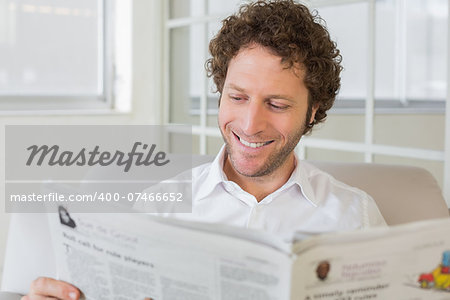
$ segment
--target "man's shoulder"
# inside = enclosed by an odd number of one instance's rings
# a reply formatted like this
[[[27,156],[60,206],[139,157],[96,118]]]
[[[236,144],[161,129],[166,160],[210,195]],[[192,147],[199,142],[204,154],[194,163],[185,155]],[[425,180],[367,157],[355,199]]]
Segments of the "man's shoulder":
[[[181,172],[174,176],[156,183],[144,189],[141,194],[145,196],[145,201],[137,201],[133,206],[133,208],[142,212],[153,213],[157,213],[158,215],[165,216],[169,213],[174,213],[178,212],[182,213],[187,212],[192,210],[191,206],[195,199],[194,194],[201,186],[200,184],[206,180],[211,163],[206,163]],[[166,202],[163,201],[165,198]]]
[[[360,189],[340,181],[333,176],[310,163],[303,161],[302,163],[302,167],[306,175],[316,197],[317,202],[326,206],[330,204],[333,206],[348,207],[351,211],[363,214],[363,227],[376,226],[387,226],[378,208],[374,199],[364,191]]]
[[[347,184],[339,180],[332,175],[314,165],[314,164],[306,161],[302,161],[301,166],[311,185],[314,190],[322,190],[325,188],[331,192],[347,193],[350,195],[352,194],[361,197],[365,198],[369,197],[367,193],[353,186]]]

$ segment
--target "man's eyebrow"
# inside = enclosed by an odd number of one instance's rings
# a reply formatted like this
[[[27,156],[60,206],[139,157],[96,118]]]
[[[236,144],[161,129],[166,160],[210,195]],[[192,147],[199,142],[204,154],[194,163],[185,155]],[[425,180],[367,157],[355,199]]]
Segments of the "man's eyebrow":
[[[226,85],[225,88],[230,88],[238,91],[241,92],[245,93],[246,91],[245,89],[236,85],[232,83],[230,83]]]
[[[277,94],[273,94],[275,95],[269,95],[265,98],[272,99],[279,99],[286,100],[290,102],[295,102],[295,101],[292,97],[285,95]]]
[[[268,95],[264,98],[269,99],[281,99],[286,100],[291,102],[295,102],[295,100],[290,96],[279,94],[270,94],[272,95]],[[226,88],[230,88],[238,91],[244,93],[246,93],[246,91],[244,88],[240,87],[235,84],[231,83],[228,84],[224,87]]]

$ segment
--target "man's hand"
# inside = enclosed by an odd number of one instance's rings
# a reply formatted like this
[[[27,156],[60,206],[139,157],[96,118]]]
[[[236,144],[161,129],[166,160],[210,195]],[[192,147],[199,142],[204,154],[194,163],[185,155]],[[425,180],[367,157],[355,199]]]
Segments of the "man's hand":
[[[50,278],[43,277],[39,277],[31,283],[30,291],[29,294],[21,298],[21,300],[41,300],[50,298],[54,299],[71,300],[79,300],[81,292],[75,287],[68,283]]]

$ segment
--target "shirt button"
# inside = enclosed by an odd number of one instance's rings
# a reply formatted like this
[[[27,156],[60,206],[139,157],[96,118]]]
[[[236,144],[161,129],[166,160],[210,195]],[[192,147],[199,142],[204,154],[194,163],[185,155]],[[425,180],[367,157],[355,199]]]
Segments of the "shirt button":
[[[252,213],[255,218],[255,219],[259,219],[258,218],[261,213],[261,209],[260,205],[255,205],[253,211],[253,213]]]
[[[252,209],[249,218],[248,227],[251,228],[260,228],[261,226],[261,208],[259,205],[255,205]]]

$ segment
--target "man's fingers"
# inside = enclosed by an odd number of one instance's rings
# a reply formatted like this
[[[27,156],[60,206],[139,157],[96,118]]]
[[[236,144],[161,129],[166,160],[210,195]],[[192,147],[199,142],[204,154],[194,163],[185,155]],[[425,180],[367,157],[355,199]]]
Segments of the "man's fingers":
[[[47,297],[53,297],[58,299],[69,300],[75,300],[79,299],[80,295],[80,291],[73,286],[65,282],[56,280],[51,278],[41,277],[33,281],[30,288],[29,300],[34,300],[49,299]],[[34,296],[44,296],[44,298],[34,298]]]

